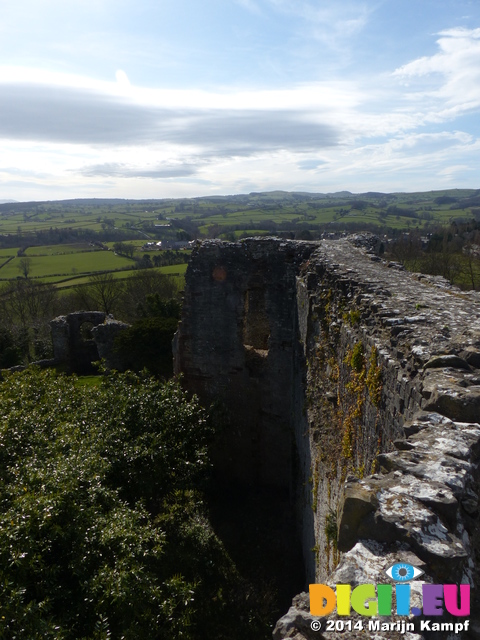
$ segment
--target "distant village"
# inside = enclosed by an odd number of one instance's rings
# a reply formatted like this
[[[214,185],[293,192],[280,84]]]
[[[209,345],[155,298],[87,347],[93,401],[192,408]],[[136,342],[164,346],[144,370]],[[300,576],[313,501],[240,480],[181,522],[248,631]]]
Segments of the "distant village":
[[[195,240],[191,241],[178,241],[162,240],[164,241],[150,242],[146,242],[141,248],[142,251],[158,251],[168,249],[180,250],[183,249],[189,249],[193,248],[196,242]]]

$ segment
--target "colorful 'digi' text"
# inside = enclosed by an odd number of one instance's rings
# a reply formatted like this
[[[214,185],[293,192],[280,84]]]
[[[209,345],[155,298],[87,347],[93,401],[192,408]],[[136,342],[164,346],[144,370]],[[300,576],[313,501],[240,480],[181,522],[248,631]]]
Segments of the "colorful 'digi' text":
[[[400,616],[418,615],[433,616],[443,616],[445,611],[454,616],[468,616],[470,612],[470,584],[422,584],[423,610],[410,606],[411,584],[365,584],[359,585],[352,590],[351,585],[336,584],[336,591],[324,584],[309,584],[311,615],[321,617],[326,616],[333,612],[336,606],[338,616],[350,616],[352,608],[356,613],[365,616],[392,616],[393,587],[395,587],[395,596],[396,606],[393,612]],[[458,600],[460,594],[460,605]]]

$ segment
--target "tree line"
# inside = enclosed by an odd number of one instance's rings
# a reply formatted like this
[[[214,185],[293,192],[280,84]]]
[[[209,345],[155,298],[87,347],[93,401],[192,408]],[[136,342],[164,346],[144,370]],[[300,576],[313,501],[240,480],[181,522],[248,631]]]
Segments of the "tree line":
[[[6,248],[74,243],[103,242],[120,241],[125,240],[126,236],[125,231],[108,227],[104,230],[96,232],[92,229],[85,228],[53,227],[45,230],[29,231],[19,231],[15,233],[0,235],[0,248]]]
[[[388,244],[386,255],[392,259],[401,263],[410,270],[429,274],[442,276],[452,283],[466,290],[480,290],[480,222],[473,220],[468,222],[454,222],[446,228],[438,228],[427,236],[423,235],[417,230],[401,234]]]

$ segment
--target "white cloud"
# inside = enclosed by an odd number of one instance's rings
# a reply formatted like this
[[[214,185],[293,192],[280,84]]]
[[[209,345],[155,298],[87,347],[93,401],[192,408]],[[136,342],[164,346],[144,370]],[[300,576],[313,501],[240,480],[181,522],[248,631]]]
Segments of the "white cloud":
[[[0,95],[0,138],[9,139],[111,146],[157,144],[195,145],[203,148],[213,155],[248,155],[258,150],[284,148],[300,150],[338,144],[339,132],[334,125],[313,113],[303,109],[197,108],[185,103],[181,108],[147,105],[124,98],[103,93],[67,88],[23,85],[16,83],[3,85]]]
[[[234,90],[219,92],[148,89],[131,86],[124,71],[116,71],[117,82],[101,82],[82,77],[18,68],[2,67],[0,71],[0,137],[4,139],[39,141],[62,144],[113,146],[168,145],[194,146],[214,156],[243,155],[284,148],[299,151],[339,144],[344,133],[342,129],[361,99],[355,88],[347,83],[302,85],[287,90],[257,91]]]
[[[413,92],[407,97],[411,99],[431,99],[437,101],[431,104],[431,113],[428,119],[436,121],[443,121],[480,108],[480,29],[462,29],[458,28],[441,32],[437,43],[440,50],[432,56],[419,58],[397,69],[393,75],[400,79],[413,82],[412,86]],[[418,85],[418,92],[414,91]]]
[[[384,191],[395,190],[409,191],[419,189],[445,188],[449,186],[469,185],[468,180],[471,180],[470,172],[460,172],[451,168],[466,164],[467,158],[471,168],[476,165],[479,154],[480,144],[473,137],[460,132],[441,132],[436,134],[406,134],[376,144],[360,145],[351,148],[341,155],[334,149],[327,169],[329,178],[337,176],[340,185],[342,180],[351,186],[351,191],[355,188],[351,181],[352,177],[358,184],[367,181],[374,187],[380,175]]]
[[[470,71],[473,66],[478,65],[478,59],[480,47],[480,29],[462,29],[458,28],[440,32],[440,37],[437,41],[440,51],[432,56],[425,56],[404,65],[394,72],[400,76],[422,76],[435,72],[444,75],[463,73],[465,64]]]
[[[120,69],[116,71],[115,75],[117,82],[120,86],[121,87],[125,89],[129,89],[131,85],[129,79],[127,75],[123,70]]]

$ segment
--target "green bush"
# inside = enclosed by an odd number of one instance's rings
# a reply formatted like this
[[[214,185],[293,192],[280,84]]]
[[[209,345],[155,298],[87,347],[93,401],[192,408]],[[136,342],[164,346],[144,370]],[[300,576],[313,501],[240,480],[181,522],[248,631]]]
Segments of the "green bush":
[[[148,317],[136,321],[127,329],[121,332],[116,336],[114,346],[116,353],[120,355],[125,368],[140,372],[145,368],[152,373],[168,378],[173,375],[173,365],[172,342],[179,321],[175,318],[153,317]]]
[[[21,363],[22,353],[22,345],[15,340],[13,333],[9,329],[2,327],[0,330],[0,368],[5,368],[12,367]]]
[[[110,374],[96,387],[78,386],[74,377],[56,376],[50,371],[29,370],[5,376],[0,385],[0,638],[56,640],[101,639],[149,640],[179,638],[259,638],[263,623],[252,612],[236,570],[208,522],[198,489],[208,469],[207,445],[213,432],[195,399],[189,401],[176,383],[164,383],[132,374]]]
[[[181,311],[181,304],[176,298],[164,298],[158,293],[146,295],[144,302],[138,305],[138,312],[141,317],[153,317],[174,318],[180,321]]]

